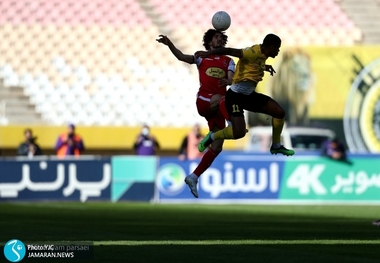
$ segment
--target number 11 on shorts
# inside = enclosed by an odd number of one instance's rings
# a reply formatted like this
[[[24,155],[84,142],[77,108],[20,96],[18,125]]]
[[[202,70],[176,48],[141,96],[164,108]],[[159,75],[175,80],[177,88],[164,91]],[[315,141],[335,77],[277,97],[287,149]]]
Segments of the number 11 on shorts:
[[[239,106],[235,104],[232,105],[233,111],[233,113],[240,112]]]

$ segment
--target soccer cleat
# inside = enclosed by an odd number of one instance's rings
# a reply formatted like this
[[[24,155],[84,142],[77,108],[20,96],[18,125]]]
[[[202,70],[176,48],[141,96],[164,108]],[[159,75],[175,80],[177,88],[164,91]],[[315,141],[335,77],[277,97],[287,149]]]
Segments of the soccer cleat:
[[[198,145],[198,150],[201,152],[203,152],[213,141],[211,137],[212,132],[210,131],[200,142]]]
[[[270,153],[273,155],[274,153],[275,155],[280,154],[287,155],[285,156],[290,156],[294,155],[295,152],[294,151],[290,149],[286,149],[282,144],[279,148],[274,148],[273,145],[270,149]]]
[[[189,176],[186,176],[185,180],[184,180],[187,185],[188,185],[191,192],[194,196],[196,198],[198,198],[197,183],[198,183],[197,180],[194,179]]]
[[[375,220],[377,221],[372,221],[372,225],[379,227],[380,225],[380,220]]]

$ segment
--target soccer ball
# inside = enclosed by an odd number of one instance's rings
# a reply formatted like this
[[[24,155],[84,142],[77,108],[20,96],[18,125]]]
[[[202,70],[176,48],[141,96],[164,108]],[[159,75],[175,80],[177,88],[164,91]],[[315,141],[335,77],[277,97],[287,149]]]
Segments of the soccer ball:
[[[219,11],[215,13],[212,18],[212,24],[215,29],[220,31],[224,31],[228,29],[229,28],[231,24],[231,20],[230,16],[227,12],[223,11]]]

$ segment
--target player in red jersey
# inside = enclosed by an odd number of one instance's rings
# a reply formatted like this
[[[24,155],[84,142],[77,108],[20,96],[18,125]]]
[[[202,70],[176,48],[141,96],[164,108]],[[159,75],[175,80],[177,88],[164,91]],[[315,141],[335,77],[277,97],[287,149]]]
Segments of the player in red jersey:
[[[167,45],[173,54],[179,60],[191,64],[196,64],[199,72],[199,76],[200,86],[197,95],[196,105],[199,114],[207,120],[210,131],[217,131],[225,128],[225,121],[229,119],[224,103],[224,99],[226,92],[226,87],[232,83],[232,79],[235,71],[235,63],[230,57],[222,55],[213,55],[202,58],[195,58],[195,55],[184,54],[175,46],[167,36],[160,35],[157,41],[162,44]],[[202,158],[199,164],[192,174],[188,175],[185,179],[186,184],[188,185],[193,195],[198,199],[197,185],[199,176],[207,169],[222,150],[223,146],[224,140],[215,140],[210,146],[208,150]],[[222,32],[214,29],[210,29],[203,35],[203,44],[206,50],[212,50],[226,46],[228,36]]]

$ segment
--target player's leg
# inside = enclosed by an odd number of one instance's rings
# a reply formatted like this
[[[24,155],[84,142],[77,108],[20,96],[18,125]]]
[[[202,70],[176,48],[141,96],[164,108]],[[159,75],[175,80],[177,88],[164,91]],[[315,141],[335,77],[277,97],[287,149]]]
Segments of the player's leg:
[[[185,179],[186,184],[188,185],[193,195],[198,199],[198,194],[197,187],[198,179],[211,165],[215,159],[219,154],[222,150],[224,140],[215,140],[211,145],[208,150],[203,156],[200,162],[192,174],[188,175]],[[204,116],[208,122],[209,130],[212,131],[216,131],[225,127],[225,120],[223,116],[220,112],[211,109],[211,103],[209,104],[204,100],[197,101],[198,112],[203,112]]]
[[[290,149],[286,149],[281,143],[281,134],[284,126],[285,118],[285,111],[276,101],[271,98],[267,96],[262,94],[258,94],[259,97],[264,96],[269,98],[264,106],[258,112],[266,114],[272,116],[272,145],[269,151],[273,154],[277,154],[280,153],[287,156],[294,155],[294,151]]]
[[[194,197],[198,198],[198,194],[197,185],[199,177],[208,169],[219,154],[222,150],[224,140],[215,140],[211,145],[201,159],[200,163],[198,165],[191,175],[186,176],[185,181],[185,182],[189,187]]]
[[[225,100],[226,107],[232,126],[228,126],[225,128],[216,132],[209,132],[203,140],[199,143],[198,147],[199,151],[203,152],[207,147],[215,141],[221,139],[238,139],[244,137],[246,133],[246,126],[244,116],[244,100],[248,100],[247,96],[233,92],[230,88],[226,95]]]
[[[214,94],[210,99],[210,107],[211,111],[217,111],[219,107],[219,104],[222,99],[224,99],[224,96],[219,94]]]
[[[199,164],[196,168],[192,174],[196,175],[198,179],[211,165],[215,159],[220,153],[222,151],[224,140],[214,140],[216,141],[212,142],[210,146],[206,152],[203,156]]]
[[[225,98],[222,98],[219,102],[219,110],[222,115],[223,115],[224,119],[228,121],[229,123],[230,121],[230,119],[229,114],[226,108],[225,102]]]
[[[223,139],[220,139],[213,141],[205,154],[202,159],[200,163],[194,172],[198,177],[206,170],[208,169],[214,160],[219,154],[222,150],[224,141]],[[213,118],[208,119],[209,130],[213,132],[216,132],[225,128],[225,119],[221,112],[219,110],[216,115],[215,114]]]
[[[225,96],[218,94],[216,94],[212,96],[210,102],[210,107],[212,111],[220,111],[225,120],[229,121],[229,115],[226,108],[225,103]]]

